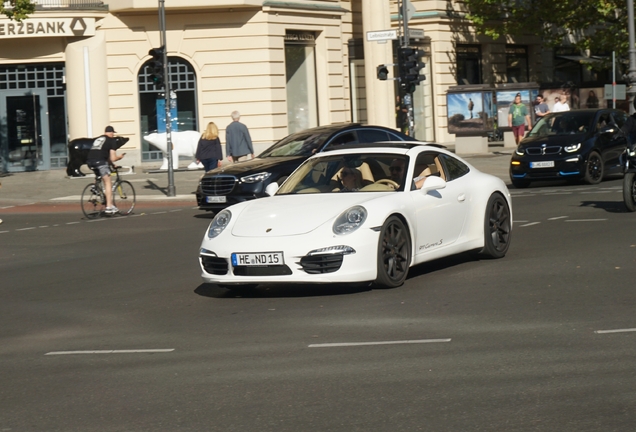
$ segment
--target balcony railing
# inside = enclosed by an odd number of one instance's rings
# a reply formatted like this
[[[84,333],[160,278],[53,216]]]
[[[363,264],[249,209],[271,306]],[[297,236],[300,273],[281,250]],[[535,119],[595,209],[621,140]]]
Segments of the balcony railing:
[[[96,0],[31,0],[36,6],[36,10],[42,10],[61,9],[65,10],[72,9],[92,9],[105,10],[109,7],[102,1]]]

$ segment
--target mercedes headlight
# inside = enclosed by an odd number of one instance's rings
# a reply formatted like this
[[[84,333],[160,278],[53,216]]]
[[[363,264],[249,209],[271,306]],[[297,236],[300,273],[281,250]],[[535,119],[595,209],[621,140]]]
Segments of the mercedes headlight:
[[[231,219],[232,214],[229,210],[225,209],[218,213],[210,224],[207,234],[209,238],[214,238],[221,234],[228,225]]]
[[[243,177],[240,178],[240,181],[244,183],[254,183],[261,182],[265,180],[271,176],[271,173],[267,172],[263,172],[255,174],[254,174]]]
[[[364,223],[367,217],[367,210],[361,206],[354,206],[340,214],[336,219],[333,225],[333,232],[337,235],[344,235],[355,231]]]
[[[580,142],[575,144],[572,144],[564,146],[564,150],[569,153],[571,153],[579,150],[581,146]]]

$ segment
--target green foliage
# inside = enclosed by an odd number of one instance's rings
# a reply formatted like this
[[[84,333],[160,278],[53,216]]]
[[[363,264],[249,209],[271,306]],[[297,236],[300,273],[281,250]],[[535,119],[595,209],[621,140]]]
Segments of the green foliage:
[[[0,3],[0,12],[5,15],[9,18],[17,21],[21,21],[27,18],[29,14],[33,13],[35,9],[35,5],[29,0],[10,0],[6,1],[0,0],[3,3]],[[7,5],[8,2],[10,6]]]
[[[590,50],[593,55],[606,54],[616,50],[618,56],[626,56],[628,48],[627,23],[627,0],[464,0],[468,13],[467,17],[475,26],[478,32],[496,39],[505,35],[534,35],[540,38],[546,46],[566,45],[563,39],[572,35],[571,44],[582,50]]]

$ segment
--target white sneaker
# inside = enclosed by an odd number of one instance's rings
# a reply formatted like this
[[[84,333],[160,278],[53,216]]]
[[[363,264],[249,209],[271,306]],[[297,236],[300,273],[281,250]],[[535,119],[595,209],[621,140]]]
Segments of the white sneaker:
[[[108,214],[115,214],[119,212],[118,208],[114,206],[110,207],[108,207],[105,209],[105,213]]]

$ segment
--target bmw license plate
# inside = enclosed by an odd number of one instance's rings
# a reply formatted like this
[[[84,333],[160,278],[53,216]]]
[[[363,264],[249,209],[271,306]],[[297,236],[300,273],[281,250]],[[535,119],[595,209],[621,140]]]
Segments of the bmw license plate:
[[[530,162],[530,168],[547,168],[554,167],[555,165],[554,161],[541,161],[539,162]]]
[[[206,202],[209,203],[226,203],[227,199],[226,196],[207,196],[206,198]]]
[[[243,266],[273,266],[284,265],[283,252],[264,252],[262,253],[232,253],[231,255],[232,267]]]

